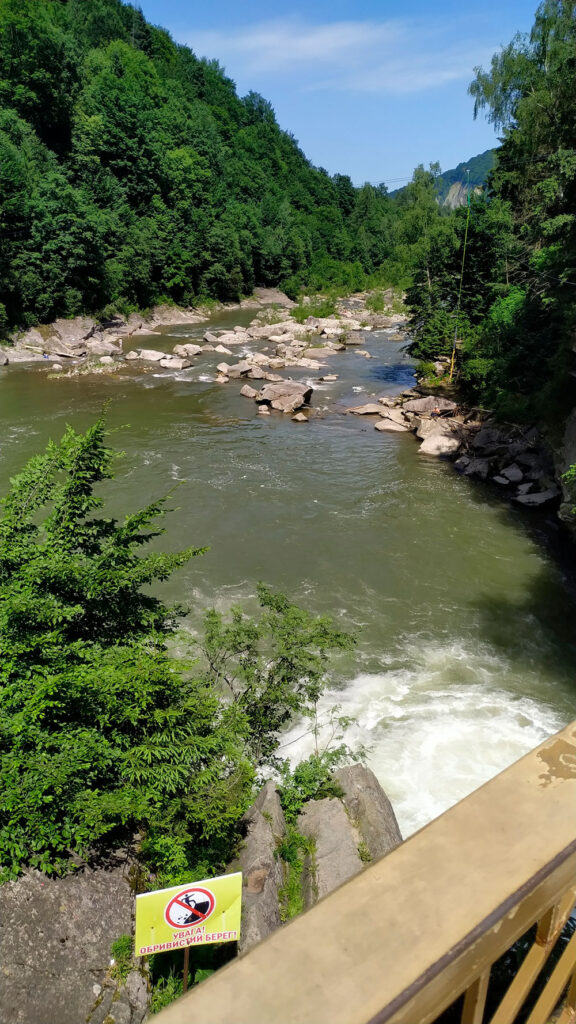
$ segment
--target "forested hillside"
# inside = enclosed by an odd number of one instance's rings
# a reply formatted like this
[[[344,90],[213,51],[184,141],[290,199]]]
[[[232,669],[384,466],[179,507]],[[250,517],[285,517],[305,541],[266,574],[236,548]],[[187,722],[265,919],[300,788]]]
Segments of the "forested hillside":
[[[531,34],[520,35],[493,57],[489,71],[479,69],[470,88],[478,112],[485,111],[504,137],[486,195],[471,196],[470,207],[457,210],[448,219],[434,213],[431,203],[409,293],[416,353],[426,360],[450,353],[455,338],[463,344],[459,378],[470,395],[496,407],[501,414],[515,419],[535,415],[557,420],[573,404],[571,376],[576,315],[576,130],[573,89],[576,37],[576,3],[548,0],[539,7]],[[429,197],[435,192],[431,175],[426,183]]]
[[[359,288],[389,253],[389,202],[384,191],[367,186],[355,190],[349,178],[311,167],[292,136],[280,130],[269,102],[254,92],[241,99],[217,63],[200,59],[187,47],[175,44],[166,32],[147,23],[140,12],[119,0],[0,0],[0,169],[3,185],[0,200],[0,326],[21,325],[74,314],[130,306],[144,307],[164,299],[190,304],[204,298],[235,299],[258,284],[281,284],[290,291],[332,283]]]

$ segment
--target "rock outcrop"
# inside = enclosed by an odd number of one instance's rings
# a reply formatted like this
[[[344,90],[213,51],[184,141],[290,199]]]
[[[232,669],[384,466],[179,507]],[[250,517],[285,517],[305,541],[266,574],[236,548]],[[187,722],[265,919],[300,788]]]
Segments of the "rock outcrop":
[[[308,908],[363,869],[367,864],[393,850],[402,840],[392,806],[372,771],[360,765],[341,768],[333,777],[343,796],[307,801],[296,821],[296,834],[309,840],[309,848],[298,876],[304,908]],[[241,952],[245,952],[281,925],[281,893],[294,866],[281,858],[282,841],[295,833],[287,828],[274,782],[268,782],[244,817],[245,836],[238,857],[229,867],[243,872]]]
[[[372,771],[361,764],[343,767],[335,773],[335,779],[343,791],[342,800],[366,847],[372,860],[376,860],[390,852],[403,841],[392,805]]]
[[[285,831],[285,823],[279,797],[273,782],[268,782],[244,817],[245,838],[237,860],[231,865],[230,870],[242,871],[243,877],[242,904],[242,925],[239,952],[245,952],[281,925],[278,894],[283,882],[282,866],[277,854],[277,846]]]
[[[61,879],[47,877],[36,871],[29,871],[20,879],[0,886],[0,951],[2,990],[0,1017],[2,1024],[140,1024],[146,1014],[148,999],[147,978],[135,967],[123,982],[115,977],[111,957],[111,944],[123,934],[131,935],[134,900],[128,877],[130,865],[124,856],[105,868],[87,869]]]
[[[343,804],[338,799],[331,798],[307,803],[298,818],[297,827],[299,832],[314,842],[313,852],[307,856],[304,867],[304,899],[306,909],[361,871],[363,866],[359,851],[359,841],[357,833],[350,821]]]

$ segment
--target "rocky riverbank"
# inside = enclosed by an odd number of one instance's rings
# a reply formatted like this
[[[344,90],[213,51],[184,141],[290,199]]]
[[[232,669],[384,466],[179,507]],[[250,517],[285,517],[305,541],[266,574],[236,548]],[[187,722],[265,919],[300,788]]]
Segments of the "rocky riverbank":
[[[359,294],[338,302],[335,314],[328,317],[309,316],[301,323],[290,313],[295,303],[275,289],[257,289],[255,296],[227,309],[254,309],[257,315],[247,327],[238,325],[226,330],[207,329],[199,343],[177,343],[171,352],[138,346],[139,337],[149,337],[167,326],[208,322],[208,310],[184,310],[177,307],[157,307],[144,316],[137,314],[103,324],[84,316],[31,329],[0,351],[0,362],[47,361],[52,374],[114,373],[130,364],[146,369],[180,372],[194,366],[198,358],[211,354],[217,383],[241,382],[241,395],[256,403],[261,416],[275,412],[290,414],[295,422],[307,423],[321,412],[312,405],[315,385],[337,381],[337,356],[351,349],[362,359],[375,357],[363,347],[368,332],[385,330],[389,340],[405,342],[406,319],[389,307],[382,313],[373,313],[366,307],[367,294]],[[567,460],[555,460],[538,429],[496,423],[487,410],[465,410],[450,399],[427,395],[425,388],[419,386],[395,398],[373,395],[373,401],[347,409],[324,407],[320,415],[342,412],[373,418],[376,429],[383,432],[412,432],[420,442],[421,454],[450,459],[458,472],[493,485],[503,496],[529,509],[561,503],[561,476]],[[567,504],[560,508],[561,517],[567,518]]]
[[[559,501],[561,492],[555,478],[554,460],[542,436],[535,427],[524,428],[517,425],[497,424],[487,411],[461,409],[455,401],[433,395],[424,395],[421,388],[414,388],[395,398],[383,397],[376,402],[350,408],[349,413],[377,418],[375,428],[381,431],[412,432],[420,442],[420,454],[449,458],[458,472],[466,476],[494,484],[504,495],[520,505],[533,508]]]

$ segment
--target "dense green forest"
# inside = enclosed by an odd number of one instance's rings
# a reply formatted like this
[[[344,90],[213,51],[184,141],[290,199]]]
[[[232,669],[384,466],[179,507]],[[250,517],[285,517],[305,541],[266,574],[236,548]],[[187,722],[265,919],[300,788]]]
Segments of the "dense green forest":
[[[24,325],[87,311],[148,306],[163,299],[188,304],[207,297],[229,300],[251,292],[255,284],[282,284],[291,293],[332,283],[358,289],[390,253],[389,206],[385,191],[368,185],[356,190],[348,177],[311,167],[292,136],[280,130],[270,104],[255,92],[241,98],[216,62],[198,59],[188,47],[175,44],[166,32],[147,23],[140,11],[118,0],[0,0],[0,166],[3,184],[0,200],[0,316],[4,325]]]
[[[450,353],[455,335],[462,344],[460,382],[471,397],[495,407],[502,415],[518,419],[534,415],[557,420],[573,403],[570,385],[576,317],[576,123],[574,117],[573,79],[576,61],[576,3],[548,0],[539,7],[531,34],[520,35],[493,57],[489,71],[478,69],[470,88],[477,114],[484,110],[503,135],[487,192],[470,198],[470,207],[457,210],[446,220],[435,211],[433,175],[420,174],[420,209],[424,210],[422,194],[428,194],[428,216],[421,216],[421,241],[408,294],[417,355],[426,360]],[[466,259],[461,258],[468,224]]]

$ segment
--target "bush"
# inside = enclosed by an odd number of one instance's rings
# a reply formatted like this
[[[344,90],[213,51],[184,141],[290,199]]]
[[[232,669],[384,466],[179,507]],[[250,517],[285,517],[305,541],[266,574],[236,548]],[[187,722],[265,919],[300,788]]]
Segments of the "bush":
[[[320,297],[316,297],[305,303],[301,303],[291,309],[291,315],[298,323],[302,324],[310,316],[322,318],[328,318],[336,316],[336,308],[333,300]]]

